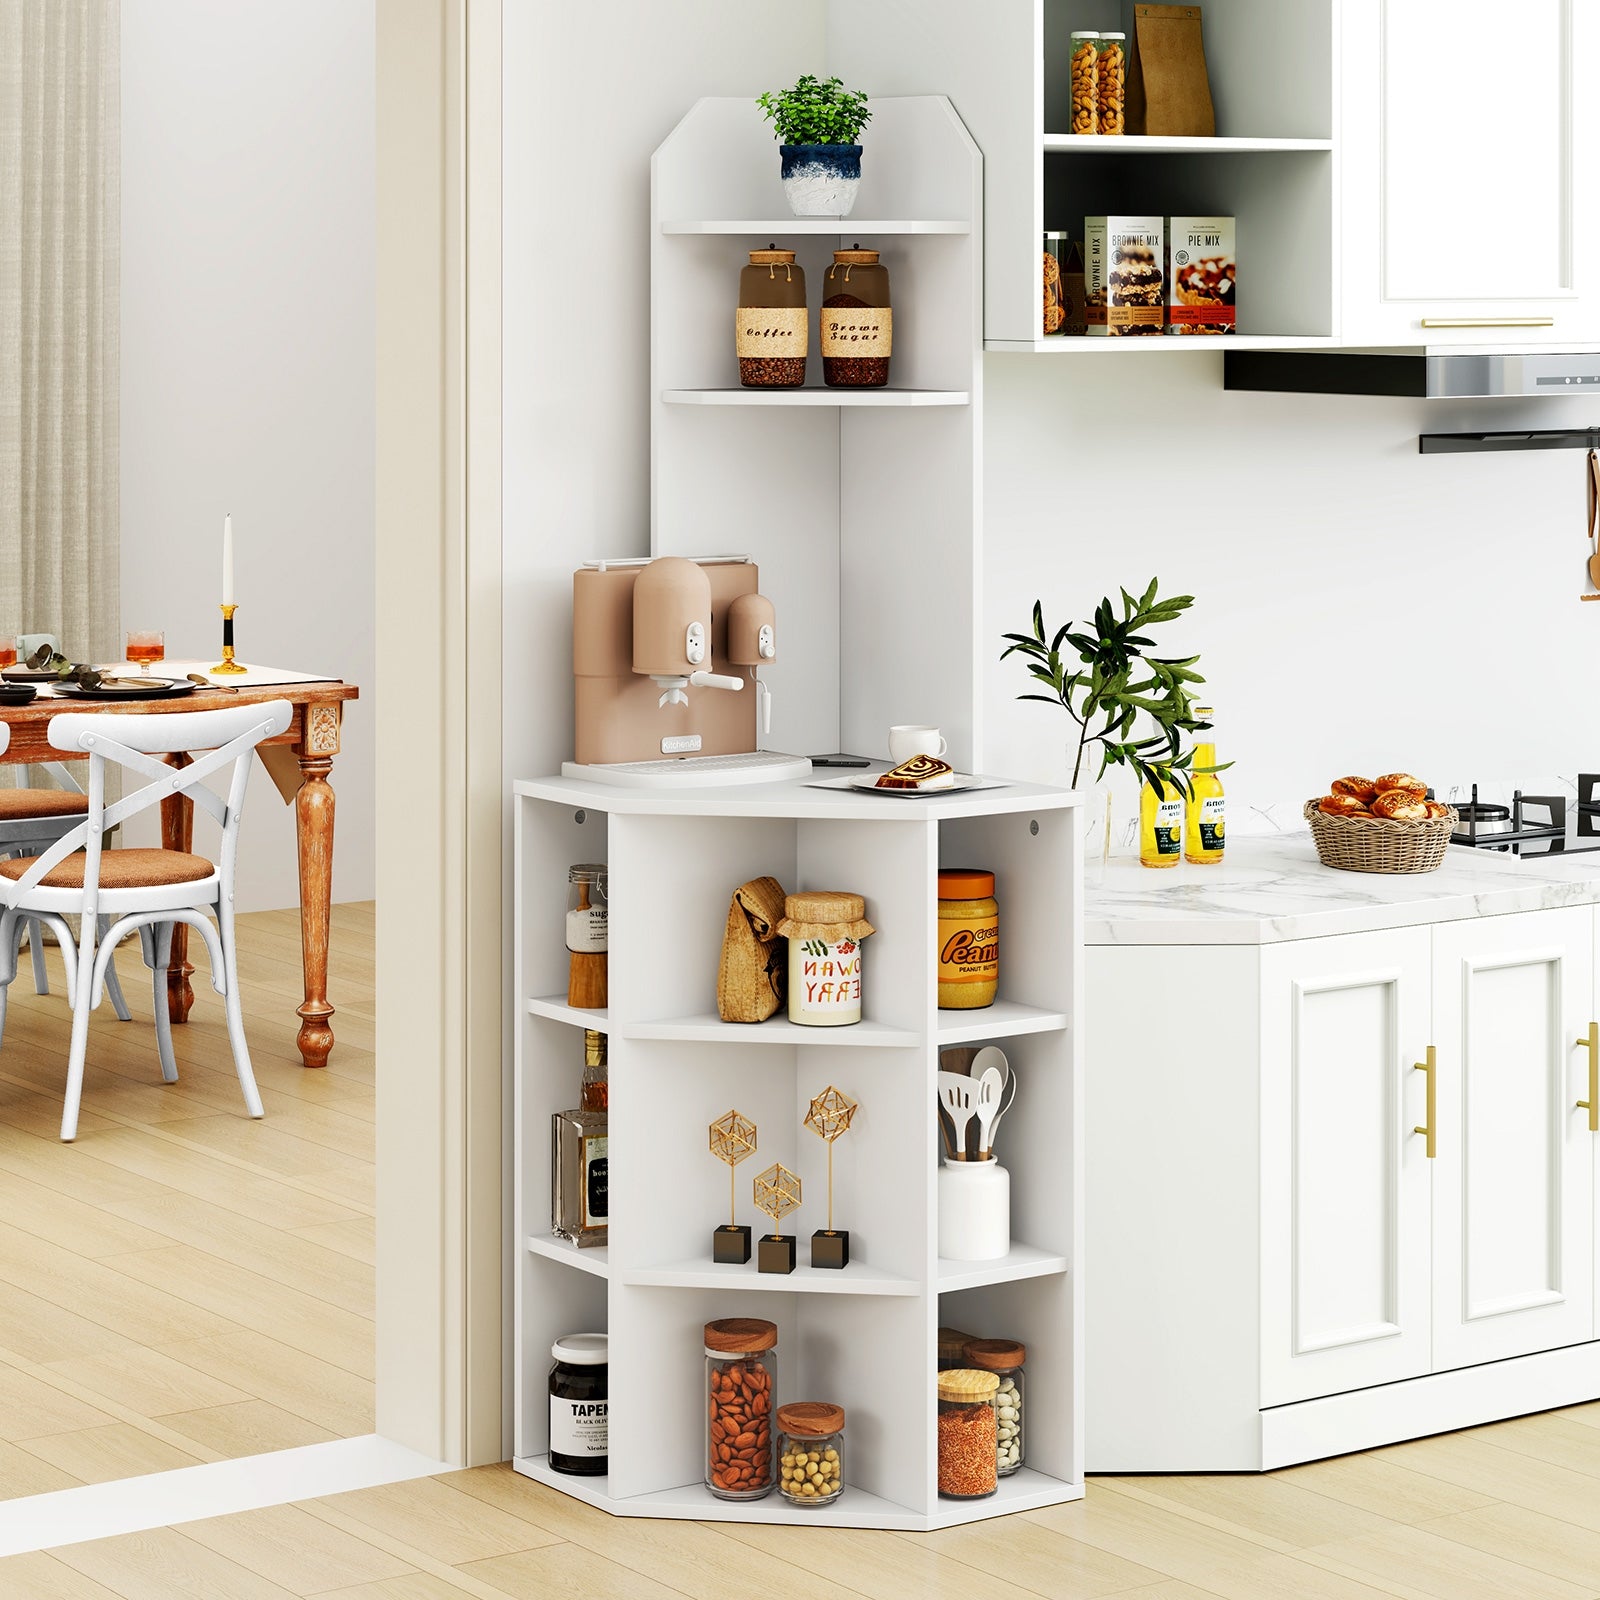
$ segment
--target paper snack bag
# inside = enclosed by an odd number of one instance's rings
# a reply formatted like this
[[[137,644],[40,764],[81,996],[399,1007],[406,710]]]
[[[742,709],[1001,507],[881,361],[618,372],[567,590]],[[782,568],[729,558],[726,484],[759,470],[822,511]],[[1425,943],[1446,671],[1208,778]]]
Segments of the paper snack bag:
[[[1214,137],[1216,128],[1203,42],[1201,6],[1135,4],[1131,55],[1126,80],[1126,131],[1131,134]]]

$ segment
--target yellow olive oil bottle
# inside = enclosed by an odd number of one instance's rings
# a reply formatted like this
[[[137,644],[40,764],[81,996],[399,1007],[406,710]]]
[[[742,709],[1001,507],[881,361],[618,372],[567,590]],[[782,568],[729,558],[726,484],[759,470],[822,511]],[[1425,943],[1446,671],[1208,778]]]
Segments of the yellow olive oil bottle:
[[[1140,861],[1143,866],[1153,868],[1175,867],[1181,861],[1184,812],[1183,798],[1169,777],[1163,779],[1161,793],[1150,780],[1145,783],[1140,797]]]
[[[1200,770],[1218,765],[1214,740],[1196,744],[1191,776],[1191,795],[1185,833],[1185,856],[1189,862],[1199,864],[1219,863],[1223,860],[1225,844],[1225,808],[1224,787],[1218,775]],[[1211,708],[1196,707],[1196,715],[1208,723],[1215,716]]]

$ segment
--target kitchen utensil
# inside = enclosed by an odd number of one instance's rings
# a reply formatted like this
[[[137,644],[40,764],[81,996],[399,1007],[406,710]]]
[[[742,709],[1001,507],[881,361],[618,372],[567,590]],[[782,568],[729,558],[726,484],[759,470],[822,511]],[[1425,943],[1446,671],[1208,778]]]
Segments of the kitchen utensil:
[[[966,1160],[966,1129],[974,1114],[976,1084],[969,1077],[941,1071],[937,1075],[938,1099],[950,1116],[954,1127],[954,1143],[958,1159]]]
[[[984,1046],[976,1052],[969,1070],[972,1076],[980,1079],[992,1071],[1001,1077],[1001,1092],[986,1135],[980,1134],[980,1156],[992,1155],[994,1134],[1002,1117],[1014,1101],[1017,1089],[1016,1079],[1003,1050],[995,1046]]]
[[[994,1119],[999,1109],[1004,1089],[1004,1079],[998,1068],[991,1066],[979,1078],[976,1102],[976,1113],[979,1127],[978,1140],[978,1159],[987,1159],[992,1153],[992,1130]]]
[[[1587,452],[1586,469],[1587,503],[1587,538],[1594,547],[1588,559],[1587,570],[1590,581],[1597,592],[1593,595],[1583,595],[1583,599],[1600,599],[1600,544],[1597,540],[1597,528],[1600,524],[1600,454],[1592,448]]]
[[[216,684],[202,675],[194,673],[186,674],[187,680],[208,691],[234,693],[239,693],[239,686]]]
[[[1016,1076],[1012,1073],[1008,1075],[999,1106],[994,1115],[990,1130],[990,1139],[994,1138],[1001,1120],[1014,1102],[1017,1094],[1018,1084]],[[993,1154],[992,1145],[989,1154]]]

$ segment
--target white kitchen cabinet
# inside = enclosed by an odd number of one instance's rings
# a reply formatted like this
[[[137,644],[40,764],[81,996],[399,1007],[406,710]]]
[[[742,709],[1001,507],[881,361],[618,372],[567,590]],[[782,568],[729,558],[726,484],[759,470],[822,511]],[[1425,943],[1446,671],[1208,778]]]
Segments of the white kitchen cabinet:
[[[1588,85],[1600,60],[1600,8],[1581,0],[1523,0],[1511,9],[1495,0],[1346,0],[1340,12],[1342,339],[1346,345],[1423,345],[1576,342],[1600,339],[1600,294],[1594,249],[1600,234],[1600,195],[1595,194],[1597,111]]]
[[[1593,912],[1583,907],[1447,924],[1434,929],[1433,1040],[1437,1048],[1438,1155],[1434,1175],[1434,1367],[1440,1370],[1548,1349],[1594,1337],[1593,1139],[1575,1102],[1583,1096],[1588,1060],[1577,1044],[1594,1013]]]
[[[1267,1406],[1418,1376],[1430,1371],[1430,1176],[1425,1139],[1412,1131],[1425,1120],[1426,1086],[1412,1064],[1423,1059],[1429,1037],[1430,933],[1425,927],[1273,945],[1262,952],[1261,1013],[1261,1306],[1262,1404]]]

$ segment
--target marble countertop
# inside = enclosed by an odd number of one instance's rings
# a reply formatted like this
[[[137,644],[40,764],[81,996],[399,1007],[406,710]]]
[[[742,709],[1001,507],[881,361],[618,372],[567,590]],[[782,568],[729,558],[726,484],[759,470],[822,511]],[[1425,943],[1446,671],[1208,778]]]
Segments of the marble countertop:
[[[1086,865],[1084,938],[1087,945],[1202,944],[1261,944],[1600,902],[1600,853],[1522,861],[1504,855],[1452,846],[1442,867],[1427,874],[1392,875],[1352,873],[1322,866],[1308,832],[1230,840],[1225,861],[1216,867],[1185,864],[1163,872],[1144,869],[1134,858]]]

